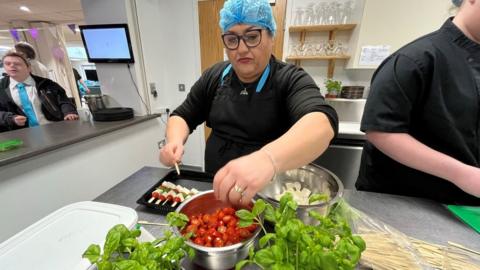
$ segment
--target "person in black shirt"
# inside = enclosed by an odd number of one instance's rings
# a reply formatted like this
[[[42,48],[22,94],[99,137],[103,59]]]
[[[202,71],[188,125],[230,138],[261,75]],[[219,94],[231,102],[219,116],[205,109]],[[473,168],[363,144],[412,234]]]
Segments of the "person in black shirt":
[[[455,18],[447,20],[439,30],[418,39],[400,49],[384,61],[374,74],[361,125],[361,130],[366,132],[368,140],[364,147],[359,175],[356,185],[356,189],[428,198],[444,203],[459,204],[480,205],[480,85],[480,0],[464,0]]]
[[[205,157],[205,168],[207,172],[216,173],[214,179],[214,190],[217,198],[237,204],[247,204],[255,194],[267,184],[276,173],[304,165],[318,157],[328,146],[338,128],[338,120],[335,110],[325,102],[312,78],[300,68],[279,61],[272,56],[273,37],[275,32],[275,24],[269,3],[265,0],[228,0],[220,13],[220,25],[223,32],[222,36],[229,60],[215,65],[206,71],[194,85],[186,99],[172,114],[168,121],[166,133],[167,144],[160,150],[160,161],[168,167],[180,161],[183,154],[183,145],[189,134],[204,121],[213,130],[206,144]]]

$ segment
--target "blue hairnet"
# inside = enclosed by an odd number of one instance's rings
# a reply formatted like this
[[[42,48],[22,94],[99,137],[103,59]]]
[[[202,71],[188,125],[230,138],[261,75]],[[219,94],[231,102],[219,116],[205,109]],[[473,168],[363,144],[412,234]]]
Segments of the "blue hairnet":
[[[228,31],[233,26],[239,24],[247,24],[259,26],[268,29],[273,35],[276,31],[276,25],[269,2],[266,0],[227,0],[225,3],[223,8],[220,12],[220,22],[219,24],[223,32]]]
[[[452,2],[455,6],[460,7],[463,1],[464,0],[452,0]]]

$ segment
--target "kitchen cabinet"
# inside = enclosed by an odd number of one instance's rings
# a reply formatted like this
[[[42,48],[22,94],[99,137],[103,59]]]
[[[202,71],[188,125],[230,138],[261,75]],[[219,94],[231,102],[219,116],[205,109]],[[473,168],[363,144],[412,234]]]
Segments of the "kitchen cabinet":
[[[377,65],[361,66],[359,63],[361,51],[363,46],[374,45],[385,45],[390,46],[390,53],[393,53],[401,47],[421,36],[439,29],[445,20],[452,15],[452,5],[450,0],[404,0],[400,1],[388,0],[365,0],[363,11],[359,25],[352,34],[349,47],[352,54],[345,68],[361,68],[372,69],[377,67]]]
[[[308,32],[328,32],[328,41],[335,41],[336,31],[349,31],[355,28],[357,24],[333,24],[331,25],[307,25],[289,26],[289,32],[291,33],[300,32],[300,41],[299,45],[302,46],[305,44],[305,38]],[[328,61],[328,65],[327,78],[332,78],[334,73],[335,65],[336,60],[347,60],[351,56],[343,54],[324,55],[306,56],[289,56],[285,59],[288,61],[295,61],[295,65],[300,65],[300,61],[307,60],[324,60]]]

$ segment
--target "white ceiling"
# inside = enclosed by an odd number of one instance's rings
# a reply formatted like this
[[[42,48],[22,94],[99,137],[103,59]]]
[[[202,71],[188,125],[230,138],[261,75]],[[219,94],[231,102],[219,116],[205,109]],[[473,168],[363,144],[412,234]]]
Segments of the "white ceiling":
[[[6,30],[10,28],[10,23],[15,21],[44,22],[49,22],[55,24],[65,24],[64,31],[67,43],[81,43],[81,39],[79,33],[73,34],[67,26],[65,25],[69,23],[82,24],[84,19],[83,13],[81,5],[81,0],[0,0],[0,29]],[[13,40],[8,31],[0,31],[0,45],[13,45]],[[27,12],[20,10],[20,6],[27,6],[31,12]]]
[[[19,20],[30,21],[44,21],[59,24],[74,22],[83,21],[83,14],[81,4],[81,0],[0,0],[0,26],[8,26],[11,21]],[[27,6],[32,12],[26,12],[19,9],[22,5]]]

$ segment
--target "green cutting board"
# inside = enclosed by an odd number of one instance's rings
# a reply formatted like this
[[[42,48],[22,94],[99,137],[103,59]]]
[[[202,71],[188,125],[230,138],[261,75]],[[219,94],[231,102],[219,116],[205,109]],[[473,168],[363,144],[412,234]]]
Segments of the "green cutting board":
[[[447,208],[453,213],[460,219],[471,227],[477,232],[480,233],[480,207],[467,206],[451,205],[447,205]]]

